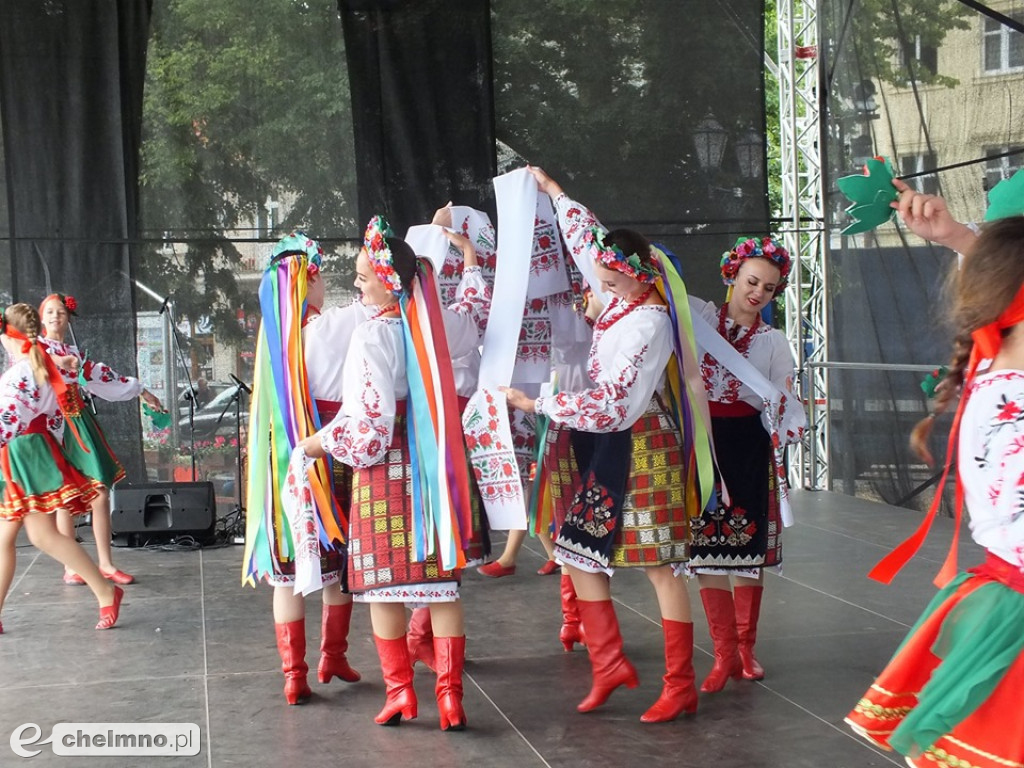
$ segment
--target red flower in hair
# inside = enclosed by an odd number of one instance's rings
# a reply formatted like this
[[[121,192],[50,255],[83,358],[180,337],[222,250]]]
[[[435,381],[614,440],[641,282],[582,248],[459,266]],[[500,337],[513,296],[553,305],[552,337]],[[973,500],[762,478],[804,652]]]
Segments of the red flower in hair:
[[[77,301],[73,296],[67,295],[62,295],[60,297],[65,306],[67,310],[70,314],[75,314],[78,306]]]

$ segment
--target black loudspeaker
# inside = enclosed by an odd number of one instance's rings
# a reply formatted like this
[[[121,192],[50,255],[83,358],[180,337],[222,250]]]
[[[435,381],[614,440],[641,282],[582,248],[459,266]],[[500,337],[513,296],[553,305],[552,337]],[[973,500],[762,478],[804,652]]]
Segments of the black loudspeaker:
[[[113,543],[118,546],[140,546],[188,536],[200,543],[207,543],[213,539],[216,520],[216,507],[214,485],[210,482],[167,482],[139,484],[118,484],[111,492],[111,527]]]

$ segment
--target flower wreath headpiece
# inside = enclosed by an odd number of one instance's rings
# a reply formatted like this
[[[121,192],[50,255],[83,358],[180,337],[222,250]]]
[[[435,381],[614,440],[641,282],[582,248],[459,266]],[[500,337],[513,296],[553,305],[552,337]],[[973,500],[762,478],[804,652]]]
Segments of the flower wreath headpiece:
[[[365,231],[363,248],[375,273],[387,290],[399,297],[404,291],[400,278],[393,265],[393,256],[387,244],[386,238],[395,236],[384,216],[376,215],[370,220]]]
[[[69,315],[76,315],[77,305],[76,299],[72,296],[59,293],[54,293],[45,297],[39,306],[39,313],[42,314],[43,307],[51,300],[58,300],[64,305]]]
[[[733,285],[741,265],[745,261],[751,258],[763,258],[768,260],[780,270],[780,278],[776,288],[776,292],[785,287],[791,268],[791,259],[787,250],[774,238],[768,236],[760,239],[752,238],[738,238],[732,249],[722,255],[720,265],[723,282],[727,285]]]
[[[318,241],[311,238],[302,231],[294,231],[282,239],[275,245],[268,263],[268,268],[290,255],[295,254],[305,255],[307,259],[307,271],[310,276],[317,274],[321,268],[323,256],[323,251]]]
[[[643,263],[638,254],[634,253],[627,257],[617,245],[605,242],[604,233],[599,227],[591,226],[584,236],[584,242],[592,246],[597,261],[606,267],[619,272],[642,283],[653,283],[659,275],[656,265],[652,263]]]

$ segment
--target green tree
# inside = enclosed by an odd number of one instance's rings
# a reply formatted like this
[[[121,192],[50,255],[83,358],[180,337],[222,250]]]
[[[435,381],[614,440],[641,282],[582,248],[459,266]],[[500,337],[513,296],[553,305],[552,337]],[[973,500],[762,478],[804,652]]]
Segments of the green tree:
[[[156,3],[148,52],[141,166],[142,222],[148,239],[184,243],[172,260],[157,246],[145,255],[143,273],[150,284],[175,296],[179,315],[195,321],[202,316],[212,317],[219,340],[236,342],[243,333],[236,319],[238,308],[252,305],[256,297],[239,295],[236,278],[241,256],[234,240],[275,237],[299,226],[323,238],[351,237],[355,226],[355,177],[347,75],[341,25],[335,0],[171,0]],[[282,220],[276,223],[276,233],[254,226],[266,215],[262,205],[269,198],[281,201]]]

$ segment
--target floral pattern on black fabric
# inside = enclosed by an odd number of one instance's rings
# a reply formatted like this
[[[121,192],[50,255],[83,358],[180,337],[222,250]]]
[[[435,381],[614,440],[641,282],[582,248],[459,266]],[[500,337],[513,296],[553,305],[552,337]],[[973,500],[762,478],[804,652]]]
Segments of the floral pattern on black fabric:
[[[577,494],[566,516],[565,525],[579,530],[596,539],[602,539],[615,532],[617,521],[615,503],[608,490],[597,482],[592,471],[586,477],[582,488]]]
[[[757,522],[749,518],[745,509],[739,506],[726,507],[719,505],[714,511],[705,515],[701,521],[701,525],[694,531],[694,544],[711,547],[715,546],[744,547],[752,541],[758,530]]]

